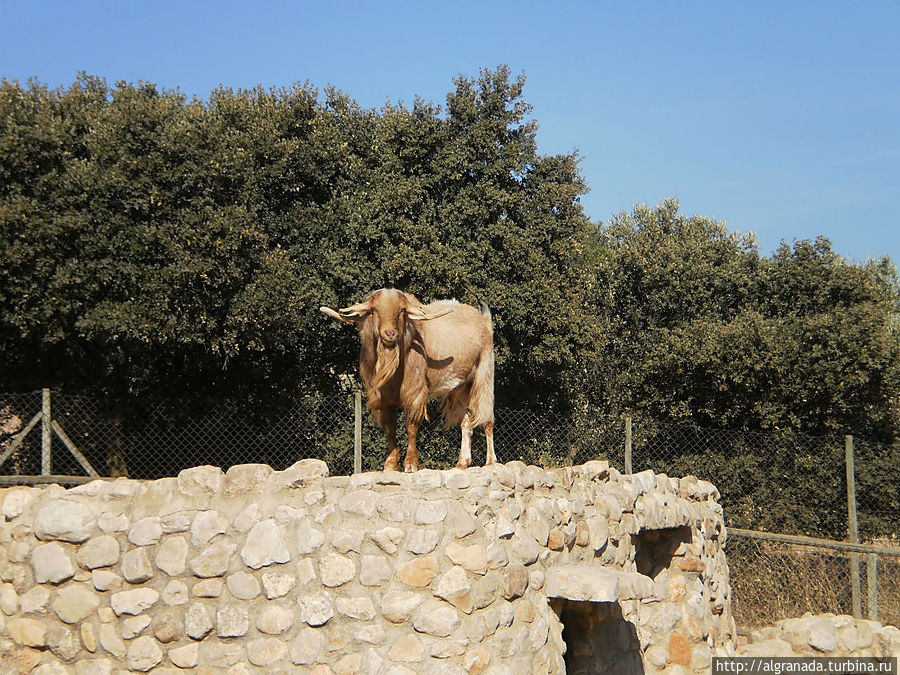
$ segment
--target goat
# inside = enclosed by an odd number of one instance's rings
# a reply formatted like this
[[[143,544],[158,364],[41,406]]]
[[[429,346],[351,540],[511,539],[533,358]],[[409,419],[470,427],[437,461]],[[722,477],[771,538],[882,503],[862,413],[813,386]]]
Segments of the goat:
[[[324,314],[343,322],[356,324],[361,340],[360,369],[367,396],[367,406],[376,422],[385,429],[388,454],[384,466],[385,470],[399,470],[399,449],[396,437],[398,408],[404,409],[408,443],[403,469],[408,472],[419,470],[419,461],[416,446],[417,431],[426,413],[427,400],[430,396],[440,400],[445,427],[459,424],[463,433],[457,468],[465,469],[471,464],[471,440],[474,428],[483,424],[487,442],[486,466],[496,461],[493,442],[494,366],[493,335],[490,310],[484,305],[481,310],[454,300],[442,300],[424,305],[414,296],[396,289],[384,288],[373,292],[360,303],[336,311],[327,307],[319,307]]]

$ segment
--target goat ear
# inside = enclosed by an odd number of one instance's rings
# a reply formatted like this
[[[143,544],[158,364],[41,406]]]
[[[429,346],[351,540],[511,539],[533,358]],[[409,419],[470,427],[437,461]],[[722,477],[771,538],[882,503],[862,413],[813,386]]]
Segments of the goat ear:
[[[412,320],[429,320],[437,318],[453,312],[456,308],[453,306],[449,306],[444,308],[439,311],[432,313],[426,313],[421,306],[411,306],[406,309],[408,318]]]
[[[327,307],[323,306],[318,309],[322,312],[330,317],[346,323],[354,323],[354,320],[351,318],[343,316],[334,310]]]

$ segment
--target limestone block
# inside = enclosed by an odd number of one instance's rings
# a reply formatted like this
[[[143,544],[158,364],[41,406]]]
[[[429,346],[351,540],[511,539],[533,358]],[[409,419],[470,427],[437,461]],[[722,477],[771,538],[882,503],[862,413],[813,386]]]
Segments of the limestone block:
[[[348,557],[335,554],[326,554],[319,560],[319,576],[323,585],[329,588],[333,588],[341,586],[353,580],[356,575],[356,568],[354,562]]]
[[[183,574],[186,568],[186,560],[189,547],[187,540],[181,536],[167,536],[162,541],[157,548],[155,561],[158,568],[170,576],[177,576]]]
[[[19,598],[12,583],[2,583],[0,586],[0,609],[5,615],[10,616],[16,613],[19,608]]]
[[[276,489],[287,488],[298,488],[307,486],[329,475],[327,464],[323,460],[313,459],[303,459],[294,464],[283,471],[273,473],[267,481],[267,485],[271,486]]]
[[[29,618],[15,618],[8,621],[7,626],[7,631],[16,644],[30,647],[43,648],[47,646],[46,626],[43,622]]]
[[[451,542],[446,546],[445,551],[446,555],[454,565],[459,565],[469,571],[477,574],[484,575],[487,571],[487,559],[485,549],[482,544],[473,544],[469,546],[463,546],[455,542]]]
[[[208,578],[197,582],[192,588],[192,592],[195,597],[206,598],[217,598],[221,596],[225,582],[220,578]]]
[[[99,644],[105,651],[119,659],[124,659],[127,649],[124,641],[120,636],[117,628],[114,624],[108,623],[104,623],[100,625],[99,636]]]
[[[273,469],[265,464],[244,464],[231,466],[225,473],[224,492],[225,496],[232,497],[260,492],[264,487],[268,478],[273,474]]]
[[[184,631],[183,622],[179,615],[172,611],[165,611],[157,616],[153,621],[153,632],[154,636],[160,643],[167,644],[177,641],[184,635]]]
[[[157,516],[148,516],[138,520],[128,533],[128,539],[134,546],[148,546],[158,543],[163,533],[161,522],[161,518]]]
[[[197,546],[205,545],[214,537],[219,534],[224,534],[228,525],[228,521],[215,510],[203,510],[196,513],[190,527],[191,541],[192,545]]]
[[[177,511],[161,517],[160,525],[164,534],[172,534],[185,532],[189,530],[192,518],[191,513],[184,511]]]
[[[443,478],[441,472],[433,469],[421,469],[413,474],[413,487],[424,492],[428,492],[441,487],[443,483]]]
[[[69,624],[73,624],[82,621],[92,614],[100,606],[100,600],[96,593],[86,584],[75,583],[61,588],[51,606],[53,610],[62,621]]]
[[[74,576],[76,569],[68,553],[61,545],[55,542],[38,545],[31,553],[31,564],[36,583],[51,583],[58,584]]]
[[[391,591],[384,594],[381,603],[381,612],[383,617],[387,620],[393,623],[401,623],[405,622],[416,608],[418,608],[425,598],[422,594],[409,591]]]
[[[127,552],[122,556],[121,569],[123,577],[130,583],[135,584],[139,584],[152,578],[154,573],[146,548],[138,548]]]
[[[449,511],[449,503],[445,500],[430,500],[428,501],[420,501],[415,511],[414,519],[416,524],[421,525],[433,525],[444,521]]]
[[[130,669],[140,672],[145,672],[150,670],[160,663],[163,657],[163,652],[152,638],[148,636],[136,638],[128,647],[127,652],[127,662]]]
[[[60,624],[52,624],[47,631],[47,642],[48,646],[54,655],[65,661],[70,661],[77,655],[81,648],[81,645],[75,633],[67,627]]]
[[[207,466],[200,466],[184,470],[179,473],[176,482],[177,489],[181,494],[190,497],[208,498],[220,494],[224,483],[224,474],[219,467]]]
[[[258,502],[253,502],[247,506],[236,516],[232,522],[233,528],[239,532],[245,533],[261,519],[261,508]]]
[[[445,600],[465,613],[470,614],[473,610],[472,584],[466,571],[461,567],[455,565],[436,579],[433,588],[433,594],[437,597]]]
[[[372,587],[381,585],[385,583],[394,575],[387,557],[379,555],[362,555],[360,558],[360,569],[359,580],[362,585]]]
[[[296,665],[310,665],[318,662],[319,656],[324,647],[325,641],[324,635],[321,631],[310,628],[301,628],[296,638],[291,642],[290,651],[290,658],[292,663]]]
[[[402,522],[407,518],[410,507],[410,498],[405,494],[398,494],[388,496],[380,500],[377,505],[377,509],[379,514],[384,520],[394,522]]]
[[[293,626],[294,620],[294,612],[289,608],[278,605],[271,605],[266,607],[260,613],[256,623],[258,629],[263,633],[270,635],[279,635],[287,631]],[[338,604],[343,599],[338,599]]]
[[[22,486],[15,486],[8,490],[3,500],[2,509],[2,514],[7,520],[11,520],[22,514],[31,502],[44,491],[38,488]]]
[[[122,630],[121,635],[124,640],[129,640],[139,635],[149,626],[152,620],[151,617],[145,614],[130,617],[122,622]]]
[[[309,555],[316,551],[325,541],[325,537],[321,530],[315,527],[310,519],[304,518],[297,522],[295,534],[295,540],[297,543],[297,549],[300,555]]]
[[[224,642],[211,640],[207,639],[201,644],[200,655],[199,659],[201,663],[212,668],[222,669],[229,668],[239,662],[243,655],[244,651],[244,647],[242,641],[230,641]]]
[[[168,656],[172,663],[176,666],[183,669],[190,669],[194,668],[198,665],[199,647],[199,643],[192,643],[169,650]]]
[[[212,617],[206,605],[196,602],[188,607],[185,613],[184,621],[185,631],[188,636],[195,640],[201,640],[212,631],[214,625]]]
[[[353,619],[368,621],[373,619],[376,614],[374,605],[371,599],[368,595],[351,595],[337,598],[335,604],[338,611],[343,615]]]
[[[286,596],[293,588],[296,583],[295,577],[291,575],[275,572],[267,572],[262,574],[262,582],[266,597],[270,600]]]
[[[526,565],[533,564],[538,560],[541,550],[537,543],[532,535],[528,533],[524,527],[517,525],[515,534],[512,540],[512,546],[514,554]]]
[[[407,549],[412,553],[419,555],[432,553],[440,541],[441,533],[438,529],[417,527],[410,532],[407,542]]]
[[[74,666],[74,671],[76,675],[112,675],[113,671],[113,663],[110,659],[104,658],[79,661]]]
[[[90,508],[81,502],[62,499],[50,499],[40,506],[34,519],[33,528],[34,535],[41,540],[56,540],[74,543],[80,543],[85,541],[93,534],[95,525],[95,518]]]
[[[335,550],[344,554],[351,552],[359,553],[365,534],[365,530],[354,527],[346,527],[335,530],[331,535],[331,543]]]
[[[437,637],[446,637],[453,633],[460,624],[460,620],[457,610],[449,605],[438,600],[431,599],[424,602],[413,612],[412,617],[413,626],[416,631]]]
[[[301,616],[301,620],[313,627],[317,627],[326,624],[334,615],[334,607],[330,594],[325,591],[323,591],[301,597],[298,602],[300,607]]]
[[[397,572],[398,578],[406,584],[415,588],[423,588],[428,586],[432,582],[439,572],[439,568],[435,559],[431,556],[424,556],[409,561],[400,566]]]
[[[227,572],[231,557],[235,553],[237,546],[229,541],[225,540],[213,544],[207,547],[197,556],[190,561],[190,566],[195,576],[202,578],[221,577]]]
[[[217,612],[216,617],[217,635],[221,638],[242,637],[248,632],[250,625],[250,620],[248,611],[244,606],[227,605],[220,608]]]
[[[154,589],[145,587],[117,592],[111,596],[111,607],[116,616],[120,616],[124,614],[132,615],[136,615],[153,606],[158,600],[160,596],[159,592]]]
[[[251,574],[245,571],[241,571],[230,575],[226,578],[226,586],[233,597],[239,600],[250,600],[256,597],[260,594],[260,585],[256,578]]]
[[[371,539],[387,554],[392,555],[398,551],[399,545],[404,536],[404,531],[397,527],[389,526],[376,530],[370,534]]]
[[[391,661],[405,663],[415,663],[421,661],[425,656],[425,649],[421,640],[413,633],[408,633],[395,641],[388,651],[388,657]]]
[[[287,647],[283,641],[279,639],[270,637],[252,640],[248,643],[247,648],[248,658],[251,664],[260,667],[267,667],[283,659],[287,653]]]
[[[98,526],[104,533],[123,532],[130,529],[130,520],[126,514],[122,513],[102,512],[98,518]]]
[[[76,554],[76,560],[82,567],[92,570],[98,568],[112,566],[118,562],[120,554],[120,546],[118,541],[113,537],[109,535],[102,535],[90,539],[79,548]]]
[[[528,574],[523,564],[515,563],[506,567],[504,571],[505,580],[505,584],[503,588],[503,597],[508,600],[513,600],[523,596],[528,584]]]
[[[166,605],[175,606],[185,604],[189,598],[189,591],[187,585],[179,579],[168,581],[162,593],[161,598]]]
[[[371,519],[374,515],[376,511],[378,499],[378,494],[371,490],[360,489],[349,492],[340,500],[339,504],[341,509],[344,513],[361,516],[367,519]]]

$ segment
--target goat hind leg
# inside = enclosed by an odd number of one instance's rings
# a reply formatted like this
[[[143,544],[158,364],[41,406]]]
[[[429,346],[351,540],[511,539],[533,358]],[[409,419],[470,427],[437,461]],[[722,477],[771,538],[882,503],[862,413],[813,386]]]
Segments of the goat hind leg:
[[[465,469],[471,464],[471,441],[473,433],[473,428],[471,422],[471,417],[467,411],[461,422],[461,445],[459,459],[456,468]]]
[[[485,466],[493,464],[497,462],[494,450],[494,421],[484,423],[484,428],[487,448]]]

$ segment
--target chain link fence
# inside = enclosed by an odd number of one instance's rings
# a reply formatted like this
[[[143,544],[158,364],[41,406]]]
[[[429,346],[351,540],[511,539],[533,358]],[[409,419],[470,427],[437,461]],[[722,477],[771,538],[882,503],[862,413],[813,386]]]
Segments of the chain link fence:
[[[56,393],[0,394],[0,472],[11,482],[32,482],[43,473],[56,482],[66,482],[65,476],[83,476],[88,472],[68,446],[72,445],[98,475],[152,479],[175,475],[182,469],[209,463],[226,469],[234,464],[265,463],[280,471],[302,458],[320,458],[328,464],[331,474],[351,474],[354,468],[355,394],[312,395],[280,408],[243,402],[220,403],[209,408],[181,402],[116,404],[90,397]],[[502,408],[496,409],[495,440],[498,459],[550,467],[603,459],[620,470],[651,470],[673,476],[695,475],[718,486],[728,527],[842,540],[848,536],[847,441],[844,437],[816,437],[799,434],[713,430],[637,418],[629,420],[586,408],[568,416]],[[831,549],[733,536],[727,544],[734,591],[734,613],[740,625],[759,626],[806,611],[850,612],[851,563],[861,555]],[[900,448],[853,440],[852,454],[860,539],[896,547],[900,524]],[[433,405],[417,439],[423,468],[450,468],[457,462],[460,440],[460,428],[442,429],[438,406]],[[876,597],[882,622],[900,623],[900,556],[877,556]],[[360,423],[362,471],[381,470],[385,455],[384,434],[364,411]],[[473,439],[473,463],[482,464],[485,450],[484,434],[478,429]],[[54,424],[45,426],[41,416],[46,407]],[[402,423],[398,432],[401,448],[405,446]],[[862,565],[862,588],[867,582],[866,565]]]

